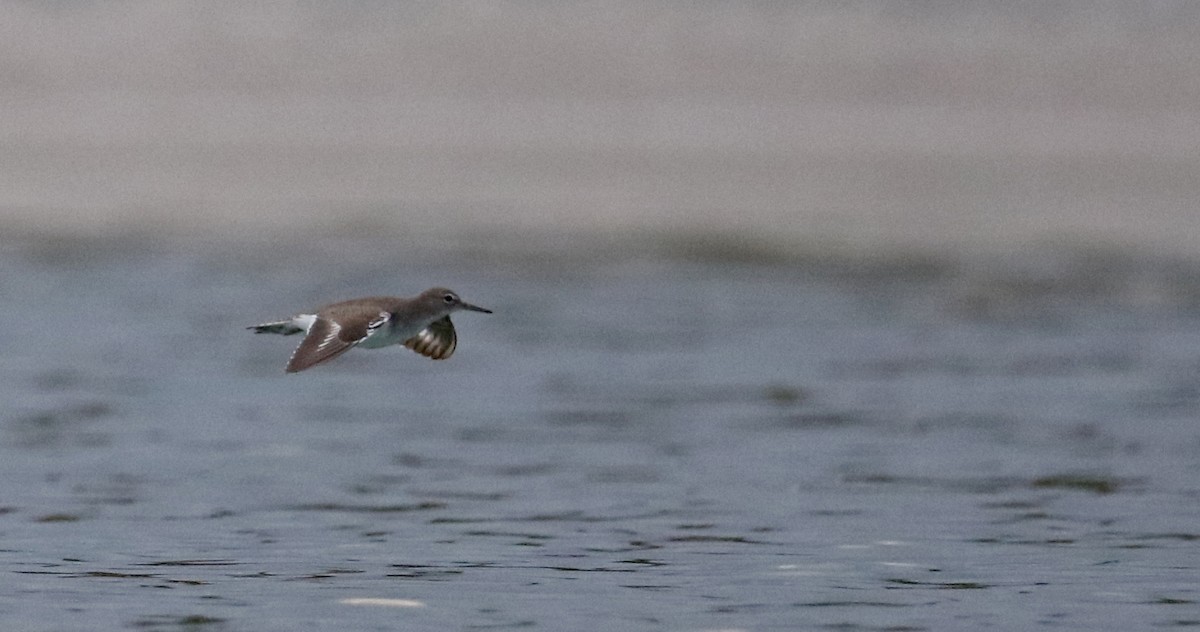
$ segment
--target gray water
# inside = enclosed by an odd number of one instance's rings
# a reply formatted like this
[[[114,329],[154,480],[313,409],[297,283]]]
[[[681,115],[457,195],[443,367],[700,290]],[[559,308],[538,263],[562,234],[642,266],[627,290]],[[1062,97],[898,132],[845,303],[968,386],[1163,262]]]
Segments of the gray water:
[[[483,629],[742,630],[1145,629],[1199,624],[1200,325],[1194,270],[1171,263],[1081,253],[981,267],[962,261],[805,260],[761,262],[650,255],[577,260],[561,255],[514,257],[465,253],[400,257],[384,241],[334,241],[298,254],[294,246],[150,245],[121,241],[10,242],[4,250],[0,460],[0,559],[5,577],[0,613],[4,629],[409,630]],[[282,373],[296,338],[253,335],[243,327],[330,300],[385,291],[412,293],[436,282],[496,312],[456,316],[460,347],[452,359],[435,363],[403,349],[359,350],[299,375]]]

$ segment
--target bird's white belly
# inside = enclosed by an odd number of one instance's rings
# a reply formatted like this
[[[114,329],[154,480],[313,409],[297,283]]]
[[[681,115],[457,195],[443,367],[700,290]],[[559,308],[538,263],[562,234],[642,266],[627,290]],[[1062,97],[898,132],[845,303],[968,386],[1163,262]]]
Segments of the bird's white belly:
[[[398,344],[402,344],[407,340],[411,338],[424,329],[424,325],[404,327],[394,327],[386,325],[369,333],[367,337],[360,342],[358,346],[365,348],[378,348]]]

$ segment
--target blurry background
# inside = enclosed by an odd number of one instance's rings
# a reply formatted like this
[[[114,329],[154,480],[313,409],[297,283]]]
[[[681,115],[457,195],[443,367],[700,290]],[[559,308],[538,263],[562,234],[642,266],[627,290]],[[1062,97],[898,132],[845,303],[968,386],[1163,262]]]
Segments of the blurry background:
[[[59,3],[5,2],[0,31],[0,228],[74,233],[175,231],[197,236],[275,236],[320,231],[393,232],[398,243],[505,237],[507,245],[547,247],[547,238],[717,234],[779,248],[1002,249],[1042,240],[1096,243],[1195,254],[1200,189],[1200,5],[1186,1],[921,2],[557,3]]]

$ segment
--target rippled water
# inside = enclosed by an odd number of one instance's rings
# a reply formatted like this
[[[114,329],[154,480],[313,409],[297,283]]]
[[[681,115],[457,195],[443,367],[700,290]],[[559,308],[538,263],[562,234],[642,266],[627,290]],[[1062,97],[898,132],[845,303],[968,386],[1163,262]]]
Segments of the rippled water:
[[[8,588],[0,593],[0,622],[14,630],[169,629],[240,630],[544,629],[637,630],[1124,629],[1199,625],[1200,313],[1189,271],[1166,264],[1072,256],[998,268],[955,262],[805,260],[762,263],[657,256],[587,259],[447,254],[399,258],[374,242],[348,242],[321,249],[144,246],[120,243],[10,244],[3,249],[0,444],[0,554]],[[296,339],[251,335],[244,326],[333,300],[371,293],[412,293],[442,283],[497,313],[456,315],[460,350],[447,362],[431,362],[400,348],[355,352],[299,375],[282,373]]]

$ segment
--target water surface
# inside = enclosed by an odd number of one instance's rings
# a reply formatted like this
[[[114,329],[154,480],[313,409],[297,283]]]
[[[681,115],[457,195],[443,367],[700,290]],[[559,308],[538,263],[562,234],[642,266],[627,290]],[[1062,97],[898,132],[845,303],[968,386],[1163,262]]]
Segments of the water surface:
[[[0,420],[0,556],[9,588],[0,595],[0,618],[9,629],[521,629],[674,630],[1059,628],[1096,630],[1196,625],[1197,609],[1200,332],[1193,292],[1168,265],[1063,257],[1041,267],[980,268],[952,263],[911,266],[825,261],[755,263],[654,256],[588,262],[476,256],[402,258],[369,240],[351,258],[318,258],[326,273],[316,281],[282,252],[267,284],[253,268],[267,253],[261,248],[132,247],[100,240],[60,248],[12,243],[4,251],[3,411]],[[448,362],[431,362],[403,349],[357,351],[300,375],[282,373],[295,339],[252,335],[244,326],[330,300],[379,292],[411,293],[441,283],[497,313],[457,315],[460,349]],[[399,271],[387,280],[359,273],[371,267]]]

